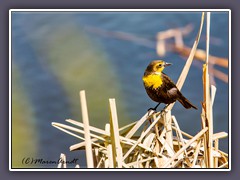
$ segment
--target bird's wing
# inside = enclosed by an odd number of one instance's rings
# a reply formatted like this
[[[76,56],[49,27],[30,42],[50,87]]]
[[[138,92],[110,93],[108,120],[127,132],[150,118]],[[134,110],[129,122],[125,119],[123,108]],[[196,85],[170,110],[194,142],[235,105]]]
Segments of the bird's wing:
[[[169,98],[176,99],[177,99],[179,91],[175,84],[166,74],[162,73],[162,76],[164,84],[165,90],[167,94],[169,97]]]
[[[176,99],[178,96],[178,89],[176,88],[172,88],[168,90],[167,93],[169,97]]]

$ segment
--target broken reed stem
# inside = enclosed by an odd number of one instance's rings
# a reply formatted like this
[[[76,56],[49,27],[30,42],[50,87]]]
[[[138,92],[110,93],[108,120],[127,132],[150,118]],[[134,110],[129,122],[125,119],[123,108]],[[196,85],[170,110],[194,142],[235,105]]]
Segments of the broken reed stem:
[[[139,126],[140,128],[142,124],[148,119],[150,115],[152,115],[154,111],[149,112],[151,113],[148,112],[138,121],[137,122],[134,126],[127,134],[125,137],[127,138],[131,138],[139,128]]]
[[[212,150],[213,148],[213,142],[212,138],[213,134],[213,126],[212,109],[212,105],[210,95],[210,88],[209,71],[208,65],[209,59],[209,52],[210,34],[210,12],[207,12],[206,27],[206,85],[205,89],[206,93],[206,112],[205,110],[207,121],[207,126],[209,127],[207,135],[208,135],[208,139],[207,137],[208,143],[208,152],[209,164],[209,168],[213,168],[214,167],[213,160]]]
[[[214,142],[214,150],[218,152],[219,148],[219,139],[216,139]],[[218,166],[218,157],[214,157],[214,167],[217,168]]]
[[[57,168],[66,168],[66,155],[62,153],[60,155],[60,160]]]
[[[158,117],[157,119],[152,122],[152,123],[148,128],[139,138],[136,142],[128,151],[124,156],[123,159],[124,161],[128,156],[134,149],[142,140],[147,134],[154,126],[158,121],[159,119]]]
[[[89,126],[90,131],[93,131],[103,135],[108,136],[111,134],[101,129],[91,126]],[[66,122],[68,122],[77,126],[84,128],[84,124],[82,123],[71,119],[67,119]]]
[[[92,151],[92,147],[90,134],[89,123],[88,113],[87,108],[87,104],[86,100],[85,91],[83,90],[84,91],[80,91],[80,101],[82,113],[82,117],[84,126],[84,134],[86,145],[86,150],[87,166],[89,168],[94,168],[94,164]]]
[[[180,91],[184,83],[189,70],[191,65],[197,48],[200,38],[201,34],[204,21],[204,15],[206,14],[202,13],[202,15],[200,27],[198,33],[198,34],[191,50],[191,52],[186,63],[178,80],[176,86],[177,86]],[[167,107],[167,110],[171,110],[175,103],[173,103],[171,104]]]
[[[85,141],[74,145],[70,147],[70,150],[75,150],[83,146],[85,146],[86,143],[84,138],[73,133],[69,131],[67,131],[70,130],[79,133],[84,134],[84,131],[80,129],[59,123],[57,123],[53,122],[52,125],[53,126],[68,134],[69,134],[82,140],[84,140]],[[91,137],[95,137],[91,139],[92,144],[99,147],[104,149],[104,147],[97,143],[95,143],[95,141],[100,140],[104,142],[106,137],[110,137],[112,135],[106,131],[90,126],[89,127],[90,130],[100,134],[100,136],[92,133],[90,133]],[[129,139],[125,137],[121,136],[119,136],[121,143],[123,143],[131,145],[136,143],[136,141],[132,139]],[[82,127],[83,127],[83,123],[68,119],[66,121],[71,123],[77,126]],[[144,147],[143,144],[139,143],[138,146],[148,151],[152,151],[150,150],[152,149]],[[69,129],[67,130],[65,129]]]
[[[198,157],[201,145],[202,141],[201,138],[198,142],[194,155],[194,159],[192,163],[192,166],[190,167],[194,168],[196,164]]]
[[[210,12],[205,13],[207,14],[206,19],[206,64],[208,64],[209,60],[209,52],[210,38],[210,14],[211,16]]]
[[[181,149],[176,152],[178,153],[175,153],[173,157],[168,161],[166,162],[168,163],[164,164],[163,168],[167,168],[170,164],[171,163],[185,150],[195,141],[203,135],[208,129],[207,127],[203,129],[199,132],[199,133],[186,143]]]
[[[192,138],[193,136],[181,130],[180,129],[181,134],[189,138]],[[176,132],[177,130],[177,128],[176,127],[172,127],[172,130],[173,128]]]
[[[54,123],[53,121],[52,126],[53,126],[68,134],[69,134],[82,140],[84,140],[84,145],[86,146],[85,138],[84,138],[73,133],[69,131],[68,130],[70,130],[78,133],[84,134],[84,131],[70,126],[58,123]],[[90,135],[98,140],[100,140],[104,141],[105,139],[102,137],[90,133]],[[94,143],[95,139],[91,140],[92,144],[96,145],[97,146],[102,147],[102,146],[96,143]],[[65,129],[69,129],[67,130]]]
[[[176,131],[177,138],[178,136],[178,140],[179,150],[180,148],[180,143],[181,141],[183,147],[185,144],[183,137],[181,132],[182,132],[180,129],[180,128],[176,119],[175,116],[172,116],[172,120],[176,128],[175,132]],[[186,149],[184,153],[187,155]]]
[[[203,67],[203,78],[202,76],[203,82],[203,98],[202,111],[201,116],[202,124],[202,128],[205,128],[207,126],[206,109],[206,83],[207,79],[206,74],[206,64],[204,64]],[[209,161],[208,157],[207,144],[207,134],[204,134],[203,140],[204,148],[207,151],[204,151],[204,160],[206,167],[208,167]]]
[[[228,68],[228,59],[224,58],[217,57],[209,54],[209,63],[213,65],[217,65],[225,68]],[[173,50],[177,52],[183,56],[189,56],[191,50],[192,49],[186,46],[180,46],[182,47],[178,46],[169,44],[169,45]],[[206,51],[205,51],[201,49],[197,49],[195,54],[194,59],[204,62],[206,61]]]
[[[122,156],[123,156],[122,152],[122,148],[120,142],[119,133],[118,120],[117,115],[117,111],[116,106],[115,99],[109,99],[110,111],[110,116],[111,114],[110,121],[110,126],[111,138],[111,142],[112,142],[114,146],[112,146],[112,151],[114,152],[115,150],[115,154],[116,156],[114,158],[116,157],[116,161],[117,165],[113,165],[115,166],[113,167],[122,168]],[[114,157],[114,154],[113,155]]]
[[[114,167],[115,161],[114,163],[115,158],[113,158],[112,144],[108,143],[110,141],[108,140],[109,138],[108,136],[105,142],[105,145],[107,149],[107,154],[108,162],[107,166],[104,167],[107,168],[114,168]],[[110,124],[106,124],[105,129],[106,132],[110,134]]]
[[[166,140],[171,149],[173,149],[173,139],[172,128],[172,124],[171,111],[167,111],[166,113],[163,113],[164,125],[166,129]]]
[[[175,131],[176,129],[176,134],[178,134],[179,138],[179,139],[182,143],[184,145],[185,144],[182,134],[183,130],[182,132],[181,130],[175,117],[176,116],[172,116],[172,120],[176,128]],[[192,138],[192,137],[193,136],[189,137]]]

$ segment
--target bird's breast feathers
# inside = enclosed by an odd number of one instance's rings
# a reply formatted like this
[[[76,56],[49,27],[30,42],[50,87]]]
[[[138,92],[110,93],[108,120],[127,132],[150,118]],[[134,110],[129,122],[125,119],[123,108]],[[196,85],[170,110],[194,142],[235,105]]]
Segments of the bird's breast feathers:
[[[163,82],[161,76],[161,74],[159,73],[153,73],[155,74],[150,74],[143,76],[143,81],[145,86],[147,87],[151,87],[155,89],[159,88],[162,84]]]

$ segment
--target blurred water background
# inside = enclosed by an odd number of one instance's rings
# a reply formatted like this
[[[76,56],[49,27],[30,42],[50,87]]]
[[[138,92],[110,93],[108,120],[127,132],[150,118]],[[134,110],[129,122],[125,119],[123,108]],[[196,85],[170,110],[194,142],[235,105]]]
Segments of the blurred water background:
[[[171,28],[182,27],[192,23],[194,31],[184,38],[184,42],[187,46],[192,47],[200,24],[201,12],[12,12],[12,18],[12,134],[12,167],[26,167],[57,168],[55,164],[44,165],[38,164],[22,164],[22,159],[26,157],[41,158],[54,161],[59,159],[60,153],[65,153],[68,161],[78,157],[80,166],[85,166],[85,156],[83,151],[69,152],[69,146],[79,142],[79,140],[60,131],[51,126],[51,122],[65,123],[65,119],[71,118],[82,122],[79,99],[79,90],[86,90],[90,124],[102,128],[109,121],[108,98],[116,98],[120,126],[137,120],[146,113],[147,109],[157,104],[150,100],[146,93],[141,80],[144,71],[149,62],[155,59],[161,59],[174,64],[165,71],[176,83],[187,58],[169,51],[163,58],[157,55],[155,47],[157,33]],[[171,112],[176,116],[182,130],[194,135],[201,129],[201,119],[202,83],[202,71],[199,62],[194,62],[182,89],[183,93],[194,105],[198,106],[198,110],[185,110],[178,101]],[[228,37],[229,31],[228,12],[213,12],[211,18],[211,37],[210,54],[220,57],[228,57]],[[214,107],[214,132],[228,131],[229,85],[215,78],[217,89]],[[153,47],[125,40],[120,38],[116,38],[92,31],[89,29],[99,29],[104,31],[129,33],[139,37],[144,38],[153,43]],[[220,140],[220,149],[228,153],[228,139]],[[203,37],[199,44],[199,48],[205,49],[205,27],[202,33]],[[216,68],[228,74],[228,69]]]

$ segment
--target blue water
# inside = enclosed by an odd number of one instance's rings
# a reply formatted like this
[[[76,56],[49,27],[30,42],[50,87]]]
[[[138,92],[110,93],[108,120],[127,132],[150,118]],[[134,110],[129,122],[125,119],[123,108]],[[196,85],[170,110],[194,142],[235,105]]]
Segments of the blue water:
[[[55,74],[48,67],[47,55],[36,50],[34,44],[40,43],[42,36],[48,36],[49,32],[55,30],[56,25],[64,26],[68,27],[68,21],[73,22],[80,30],[85,32],[90,38],[95,43],[105,52],[109,60],[118,79],[123,101],[128,112],[129,119],[134,121],[140,118],[145,113],[148,108],[156,105],[156,103],[150,100],[147,95],[143,86],[141,78],[146,67],[152,59],[162,59],[174,64],[164,71],[176,82],[179,76],[187,58],[171,52],[169,52],[163,57],[158,56],[154,47],[156,34],[160,31],[166,30],[170,28],[182,27],[191,24],[194,26],[193,32],[184,38],[184,43],[191,48],[196,37],[200,22],[201,16],[200,12],[193,13],[155,12],[93,12],[71,13],[26,13],[16,12],[12,18],[13,63],[17,65],[22,75],[23,83],[25,89],[35,110],[36,123],[38,128],[39,147],[40,147],[38,154],[47,159],[57,159],[59,154],[63,151],[68,152],[68,145],[78,142],[71,137],[60,132],[51,126],[51,121],[57,121],[61,119],[71,118],[71,112],[69,108],[69,103],[61,83],[61,79],[57,79]],[[198,110],[187,110],[182,107],[180,103],[176,103],[172,112],[178,121],[181,129],[193,135],[197,133],[201,128],[201,121],[200,116],[201,112],[202,90],[202,76],[201,63],[195,62],[191,68],[184,85],[181,91],[192,103],[198,107]],[[228,57],[229,54],[228,49],[228,13],[212,13],[211,18],[211,38],[210,54],[221,57]],[[217,90],[214,106],[214,132],[218,132],[223,131],[228,132],[228,110],[229,104],[228,96],[229,92],[227,84],[215,78]],[[132,34],[145,39],[150,42],[150,46],[129,41],[116,37],[108,37],[101,34],[89,31],[89,27],[112,32],[123,32]],[[228,139],[220,140],[220,147],[223,151],[228,152]],[[205,49],[205,44],[204,38],[205,32],[205,27],[198,47]],[[68,153],[69,159],[79,156],[79,153]],[[63,141],[52,144],[55,138],[59,138]],[[228,69],[218,68],[219,69],[228,74]],[[81,160],[85,156],[81,153]]]

